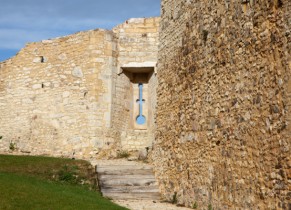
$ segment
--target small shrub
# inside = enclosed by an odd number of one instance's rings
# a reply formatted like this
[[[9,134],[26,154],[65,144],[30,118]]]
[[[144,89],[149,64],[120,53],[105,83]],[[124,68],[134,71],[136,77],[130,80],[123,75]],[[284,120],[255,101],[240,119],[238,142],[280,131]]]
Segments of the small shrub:
[[[208,210],[213,210],[213,208],[211,204],[208,205]]]
[[[13,151],[16,149],[16,143],[10,142],[9,149]]]
[[[178,203],[177,202],[177,192],[174,192],[171,203],[174,204]]]
[[[131,154],[127,151],[123,150],[117,153],[117,158],[128,158],[130,155]]]
[[[0,141],[2,138],[2,136],[0,136]]]
[[[65,165],[58,173],[58,179],[59,181],[68,183],[75,184],[79,183],[80,180],[79,179],[77,175],[77,173],[78,167],[76,166],[71,166]]]
[[[193,209],[197,209],[198,207],[198,205],[196,201],[195,202],[192,206]]]

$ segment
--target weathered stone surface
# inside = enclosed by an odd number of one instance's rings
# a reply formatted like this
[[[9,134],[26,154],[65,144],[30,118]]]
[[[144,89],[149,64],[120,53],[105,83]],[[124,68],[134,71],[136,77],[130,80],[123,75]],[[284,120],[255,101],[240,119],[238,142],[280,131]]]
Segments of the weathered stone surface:
[[[79,78],[83,77],[83,73],[80,67],[75,67],[72,71],[72,75],[76,77],[81,77]]]
[[[4,136],[0,141],[0,153],[12,152],[9,147],[10,142],[15,143],[16,148],[13,152],[21,154],[25,151],[29,151],[31,155],[47,155],[80,158],[98,158],[113,157],[116,152],[112,151],[119,149],[134,150],[144,148],[152,144],[153,136],[146,131],[142,132],[135,132],[132,126],[133,112],[130,108],[133,103],[132,86],[138,84],[133,84],[125,74],[117,74],[121,66],[127,66],[132,63],[143,68],[145,64],[155,64],[157,60],[159,18],[142,18],[137,20],[130,20],[116,27],[112,31],[100,29],[77,33],[69,36],[27,44],[15,57],[0,63],[0,136]],[[152,76],[151,83],[156,84],[156,77]],[[148,102],[150,107],[154,107],[154,103]],[[153,119],[148,127],[153,127]],[[121,136],[122,130],[126,135]],[[147,33],[147,37],[142,36]]]
[[[151,200],[158,200],[160,199],[158,186],[151,166],[143,165],[145,166],[133,165],[97,165],[96,167],[96,171],[98,175],[98,179],[100,188],[103,195],[104,196],[115,199],[122,199],[126,200],[130,199]]]
[[[146,148],[143,149],[139,151],[138,159],[141,160],[146,160],[148,155],[148,149]]]
[[[158,99],[156,117],[157,129],[152,158],[155,165],[156,174],[164,197],[169,201],[177,193],[178,202],[191,206],[197,201],[199,209],[206,208],[210,204],[215,209],[288,209],[290,185],[289,171],[291,130],[290,124],[291,84],[290,54],[291,48],[290,18],[291,2],[287,0],[277,1],[226,1],[162,0],[162,17],[160,25],[160,47],[158,57],[158,86],[157,93]]]
[[[287,0],[273,1],[225,1],[163,0],[159,42],[158,68],[155,68],[157,53],[159,18],[143,18],[131,19],[109,31],[103,29],[79,33],[65,37],[29,44],[14,57],[0,64],[0,133],[3,137],[0,141],[0,153],[11,152],[10,143],[15,144],[16,152],[23,153],[84,158],[96,158],[115,157],[119,149],[131,150],[152,148],[151,157],[163,197],[169,201],[176,197],[179,205],[193,206],[196,202],[199,208],[230,209],[290,209],[291,125],[291,64],[290,55],[291,47],[290,18],[291,2]],[[144,127],[136,129],[136,101],[133,94],[137,89],[136,71],[146,71],[153,68],[156,74],[146,75],[147,93],[150,97],[146,102],[148,124]],[[154,118],[156,103],[157,110]]]

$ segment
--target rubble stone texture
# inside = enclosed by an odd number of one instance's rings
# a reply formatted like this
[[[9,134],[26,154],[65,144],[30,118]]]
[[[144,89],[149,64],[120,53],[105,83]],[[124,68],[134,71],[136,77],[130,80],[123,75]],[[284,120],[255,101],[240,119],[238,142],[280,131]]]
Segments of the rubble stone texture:
[[[144,148],[152,145],[153,135],[148,134],[148,130],[134,130],[133,123],[135,119],[131,108],[135,102],[132,89],[139,84],[134,83],[123,72],[123,66],[135,69],[140,67],[155,68],[157,59],[159,18],[138,18],[129,20],[111,30],[98,29],[40,42],[27,44],[15,57],[0,63],[0,133],[3,137],[0,141],[0,153],[15,152],[23,154],[62,156],[81,158],[100,158],[111,155],[110,148],[132,150]],[[154,93],[148,102],[148,108],[151,112],[155,105]],[[156,78],[153,73],[148,84],[155,84]],[[153,120],[148,120],[147,126],[149,131],[152,126]],[[149,117],[153,118],[153,113]],[[13,144],[14,148],[9,146]]]
[[[287,0],[226,1],[218,0],[209,1],[203,0],[162,0],[162,15],[160,25],[160,44],[158,56],[158,79],[156,120],[157,126],[156,138],[152,157],[162,193],[167,200],[171,200],[176,192],[178,203],[190,206],[196,203],[199,209],[291,209],[291,203],[291,144],[291,60],[290,56],[291,46],[291,1]]]
[[[29,44],[14,57],[0,64],[0,137],[0,153],[15,152],[23,154],[46,155],[84,158],[93,160],[114,155],[115,150],[141,150],[151,157],[159,183],[161,192],[165,200],[199,209],[291,209],[291,57],[291,0],[242,0],[238,1],[222,0],[162,0],[162,18],[146,18],[131,19],[109,31],[99,29],[50,40]],[[144,81],[144,112],[147,116],[147,125],[137,125],[135,119],[138,112],[137,100],[138,84]],[[146,147],[151,147],[154,139],[153,151]]]

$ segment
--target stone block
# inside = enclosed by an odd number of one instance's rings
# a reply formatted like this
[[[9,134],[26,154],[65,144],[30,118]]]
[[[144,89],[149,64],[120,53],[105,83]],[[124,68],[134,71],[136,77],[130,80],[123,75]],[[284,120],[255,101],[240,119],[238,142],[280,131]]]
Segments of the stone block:
[[[72,70],[72,74],[75,78],[76,77],[82,78],[83,77],[83,73],[80,67],[76,67]]]
[[[32,84],[32,89],[38,89],[42,88],[42,84],[34,84],[33,86]]]

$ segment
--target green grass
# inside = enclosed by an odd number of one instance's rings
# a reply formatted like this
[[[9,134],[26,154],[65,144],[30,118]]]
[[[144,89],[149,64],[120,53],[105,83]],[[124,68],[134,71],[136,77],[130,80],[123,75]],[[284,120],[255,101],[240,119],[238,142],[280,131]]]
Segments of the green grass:
[[[51,180],[55,180],[61,171],[62,171],[66,168],[74,168],[78,169],[75,174],[84,179],[88,176],[87,170],[91,163],[86,162],[88,161],[57,158],[48,157],[34,156],[22,156],[4,155],[0,155],[0,172],[6,172],[32,176],[37,177],[43,179]]]
[[[89,163],[85,161],[74,160],[44,157],[22,156],[12,156],[0,155],[0,209],[7,210],[76,210],[82,209],[87,210],[93,209],[96,210],[126,210],[126,208],[120,207],[114,204],[110,201],[104,198],[97,191],[91,191],[86,187],[79,185],[76,183],[67,182],[56,178],[61,171],[65,171],[69,168],[73,169],[74,176],[83,176],[84,180],[86,177],[87,167],[89,167]],[[69,169],[69,174],[72,172]]]

